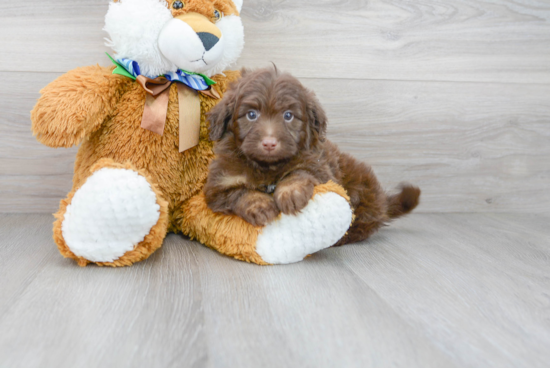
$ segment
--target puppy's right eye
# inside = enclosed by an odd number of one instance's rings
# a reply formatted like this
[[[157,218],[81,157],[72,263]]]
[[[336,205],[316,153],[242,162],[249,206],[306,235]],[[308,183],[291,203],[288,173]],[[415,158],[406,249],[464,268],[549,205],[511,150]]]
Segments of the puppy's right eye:
[[[247,119],[252,122],[256,121],[258,119],[259,115],[259,113],[255,110],[250,110],[247,114]]]
[[[289,123],[293,121],[294,117],[294,114],[290,111],[286,111],[283,115],[285,122]]]

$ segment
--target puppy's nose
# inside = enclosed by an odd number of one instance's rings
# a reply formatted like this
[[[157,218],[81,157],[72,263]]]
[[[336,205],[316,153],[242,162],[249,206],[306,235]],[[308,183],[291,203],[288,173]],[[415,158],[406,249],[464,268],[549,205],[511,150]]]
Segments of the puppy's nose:
[[[269,138],[264,138],[262,141],[262,145],[264,149],[268,151],[272,151],[275,150],[279,143],[277,139],[272,137],[267,137]]]
[[[205,32],[198,32],[197,34],[199,37],[204,46],[206,51],[210,51],[218,42],[219,38],[213,34]]]

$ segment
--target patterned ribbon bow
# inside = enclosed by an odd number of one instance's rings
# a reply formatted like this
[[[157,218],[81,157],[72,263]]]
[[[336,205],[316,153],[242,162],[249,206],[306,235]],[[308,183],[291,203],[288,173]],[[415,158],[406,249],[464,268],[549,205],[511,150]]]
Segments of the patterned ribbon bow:
[[[211,86],[216,83],[205,75],[181,70],[153,78],[142,75],[138,63],[132,60],[123,58],[115,60],[107,54],[116,67],[112,73],[122,75],[137,81],[146,92],[146,100],[142,120],[141,127],[162,136],[165,128],[169,98],[170,85],[177,82],[179,106],[180,153],[197,145],[199,140],[200,126],[200,103],[197,92],[201,93],[215,99],[219,99],[221,95]]]

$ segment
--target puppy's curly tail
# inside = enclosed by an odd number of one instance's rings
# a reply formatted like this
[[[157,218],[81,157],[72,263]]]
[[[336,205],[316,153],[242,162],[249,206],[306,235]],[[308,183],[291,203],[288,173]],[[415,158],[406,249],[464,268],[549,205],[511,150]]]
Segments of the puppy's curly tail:
[[[390,219],[398,218],[407,214],[414,210],[418,206],[420,198],[421,192],[419,188],[407,183],[403,183],[398,187],[401,191],[400,193],[388,196],[387,199],[387,214]]]

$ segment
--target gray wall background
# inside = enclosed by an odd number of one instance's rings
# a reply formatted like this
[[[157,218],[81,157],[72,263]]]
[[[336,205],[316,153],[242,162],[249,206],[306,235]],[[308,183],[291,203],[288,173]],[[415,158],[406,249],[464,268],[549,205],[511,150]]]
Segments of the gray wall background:
[[[384,0],[257,1],[246,0],[242,14],[247,38],[240,66],[256,67],[267,66],[270,61],[299,77],[305,84],[315,90],[329,115],[329,137],[344,150],[371,164],[383,184],[390,188],[405,180],[419,185],[424,193],[420,212],[549,212],[550,201],[550,1],[466,0],[412,1]],[[110,65],[105,55],[103,19],[108,7],[108,0],[44,0],[14,1],[0,0],[0,213],[55,212],[59,202],[70,189],[76,149],[51,149],[36,142],[31,134],[29,114],[42,87],[70,69],[91,64]]]

